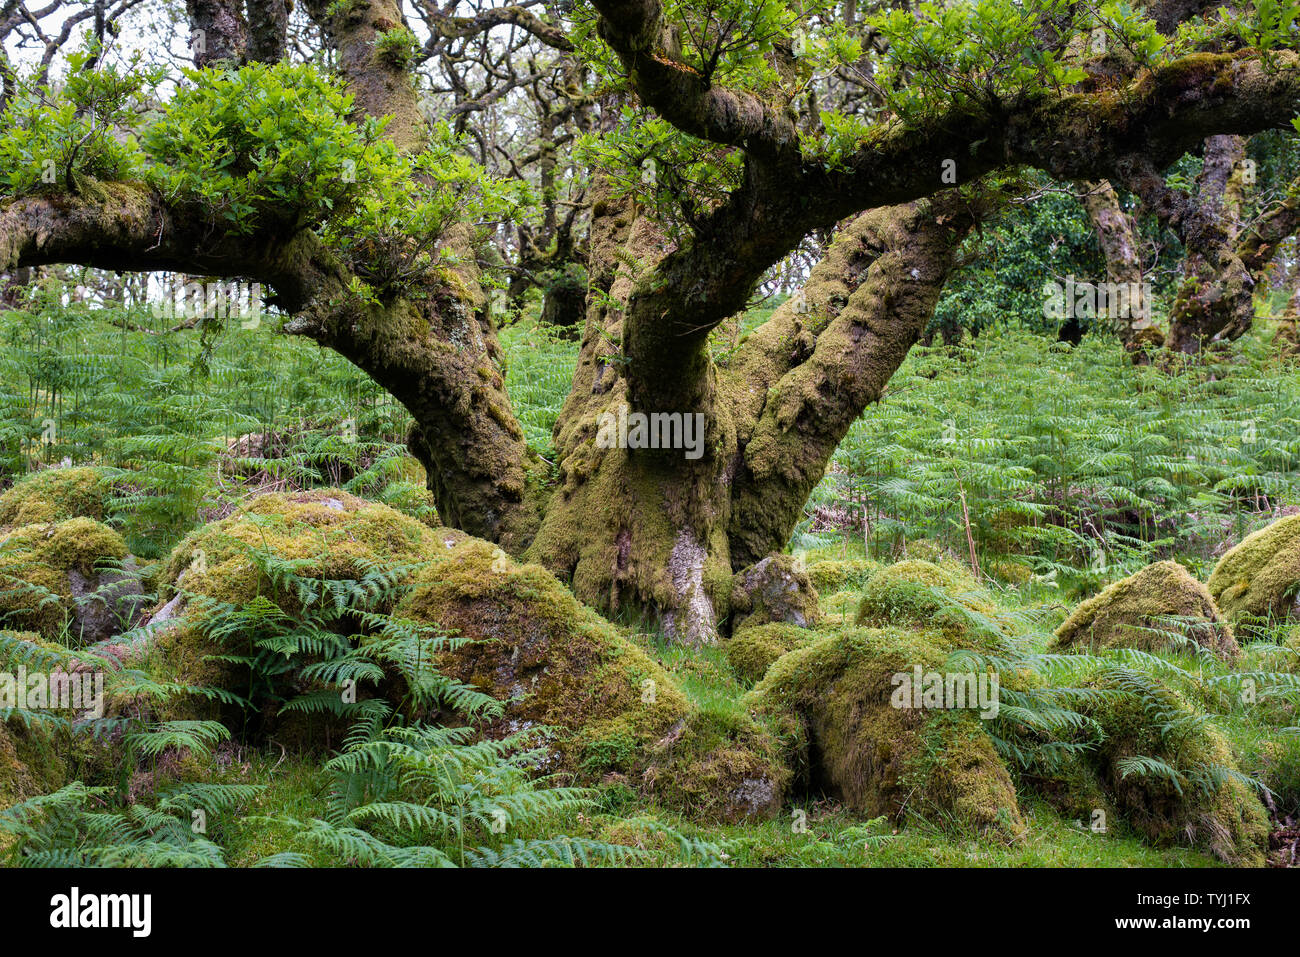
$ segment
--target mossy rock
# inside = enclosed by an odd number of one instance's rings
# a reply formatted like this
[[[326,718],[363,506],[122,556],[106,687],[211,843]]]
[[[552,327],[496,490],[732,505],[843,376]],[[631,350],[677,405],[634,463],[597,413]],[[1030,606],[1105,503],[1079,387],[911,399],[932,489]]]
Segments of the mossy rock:
[[[907,560],[887,567],[874,574],[864,586],[856,617],[856,625],[872,627],[907,626],[938,629],[951,637],[979,641],[982,635],[995,631],[998,627],[990,618],[998,611],[970,574],[960,567],[917,560]]]
[[[1251,534],[1222,557],[1209,579],[1208,590],[1223,613],[1231,622],[1238,623],[1243,619],[1287,619],[1300,617],[1300,514],[1283,518]]]
[[[6,722],[0,720],[0,811],[15,804],[56,790],[68,783],[69,768],[66,753],[66,735],[39,725],[27,726],[15,718]],[[10,851],[15,839],[0,831],[0,859]]]
[[[880,563],[870,559],[825,559],[809,562],[807,566],[808,577],[820,595],[836,592],[852,586],[862,586],[880,567]]]
[[[0,723],[0,807],[7,807],[18,801],[56,789],[61,786],[65,770],[63,757],[53,745],[50,732],[39,725],[29,727],[15,719]]]
[[[411,593],[396,609],[398,615],[453,631],[467,643],[439,655],[442,672],[476,686],[507,704],[500,732],[540,725],[554,729],[552,771],[562,771],[583,782],[618,776],[633,782],[656,801],[698,818],[729,821],[770,816],[780,809],[789,776],[780,751],[769,734],[743,714],[721,722],[694,709],[669,673],[601,616],[582,604],[548,571],[536,565],[515,563],[489,543],[463,536],[415,576]]]
[[[318,489],[286,493],[273,493],[255,497],[230,516],[196,530],[178,544],[164,564],[160,582],[172,594],[183,579],[184,590],[222,602],[245,602],[268,592],[269,582],[260,574],[252,558],[253,551],[266,551],[280,558],[300,561],[299,575],[332,579],[357,578],[376,563],[415,566],[437,550],[448,536],[388,506],[371,502],[337,489]]]
[[[1209,591],[1182,566],[1172,561],[1161,561],[1148,566],[1135,574],[1110,585],[1098,594],[1082,603],[1055,632],[1055,648],[1063,650],[1083,647],[1089,649],[1132,648],[1151,652],[1180,647],[1184,639],[1191,640],[1228,660],[1241,654],[1231,628],[1223,618]]]
[[[127,548],[120,534],[90,518],[78,517],[55,523],[29,525],[0,532],[0,614],[7,626],[35,631],[47,638],[59,637],[65,630],[86,643],[103,640],[133,626],[139,614],[141,589],[131,570]]]
[[[551,728],[552,759],[545,769],[590,782],[615,773],[638,781],[674,730],[685,727],[693,709],[668,673],[616,627],[576,600],[560,581],[540,566],[516,564],[497,546],[451,529],[433,529],[388,507],[331,489],[260,496],[230,517],[190,534],[165,563],[164,583],[189,595],[189,601],[160,611],[164,626],[154,635],[148,661],[149,671],[161,678],[246,694],[249,676],[245,667],[217,658],[250,650],[216,645],[201,628],[215,602],[246,603],[260,596],[293,613],[296,599],[260,575],[249,549],[267,549],[277,556],[299,560],[298,574],[340,579],[358,577],[377,561],[388,568],[411,565],[392,614],[454,632],[459,644],[438,654],[443,673],[475,686],[504,703],[504,716],[483,731],[498,736],[529,727]],[[715,791],[712,809],[726,819],[754,802],[754,788],[746,785],[768,761],[758,731],[707,747],[695,742],[671,761],[677,775],[687,774],[683,753],[700,762],[699,773],[717,784],[725,766],[740,775],[733,787]],[[196,696],[177,717],[218,717],[232,723],[237,717]],[[295,726],[293,732],[275,731],[276,741],[295,744],[307,734]],[[735,753],[751,742],[758,748],[747,762]],[[769,770],[774,795],[783,793],[779,774]],[[301,689],[286,675],[283,695]],[[401,696],[401,688],[384,687],[376,692]]]
[[[795,558],[782,554],[774,554],[737,573],[733,580],[730,601],[735,631],[768,623],[784,623],[806,628],[814,627],[820,615],[817,592],[806,572]]]
[[[249,691],[250,675],[246,666],[220,657],[247,654],[252,648],[224,645],[206,635],[202,625],[223,604],[244,605],[260,597],[292,615],[300,611],[296,593],[274,586],[253,559],[258,552],[297,562],[297,575],[327,579],[357,579],[379,564],[393,569],[408,565],[412,571],[445,543],[463,538],[462,533],[435,529],[386,505],[370,502],[335,488],[258,495],[226,518],[197,529],[178,544],[164,564],[159,580],[168,602],[156,612],[151,623],[158,626],[151,639],[146,661],[151,672],[160,678],[194,687],[221,688],[243,696]],[[255,701],[265,730],[274,722],[278,740],[295,746],[334,740],[338,723],[313,714],[278,716]],[[238,727],[246,718],[237,707],[197,695],[159,705],[161,718],[219,720]],[[286,675],[280,692],[286,696],[301,690],[292,675]]]
[[[442,654],[440,664],[446,674],[476,686],[507,704],[504,721],[511,729],[533,726],[554,727],[561,733],[556,745],[563,768],[578,773],[632,772],[643,760],[646,749],[687,716],[689,705],[668,672],[606,620],[582,604],[549,572],[537,565],[517,565],[495,545],[457,533],[461,537],[435,555],[429,565],[414,576],[411,593],[396,608],[397,615],[450,630],[469,643]]]
[[[0,526],[23,526],[41,523],[59,522],[78,517],[90,518],[102,522],[106,516],[106,502],[111,493],[110,483],[104,470],[92,467],[67,467],[46,469],[26,475],[0,497]]]
[[[734,823],[747,819],[773,818],[780,812],[792,774],[785,762],[782,749],[773,734],[746,714],[694,711],[649,749],[647,766],[641,774],[642,790],[664,805],[696,819]]]
[[[1155,845],[1191,844],[1206,849],[1226,864],[1262,867],[1268,843],[1268,816],[1254,789],[1237,777],[1241,770],[1225,736],[1201,720],[1202,714],[1176,692],[1151,679],[1126,670],[1105,669],[1083,684],[1094,691],[1078,709],[1096,723],[1102,737],[1098,746],[1083,753],[1111,803],[1134,830]],[[1175,769],[1176,781],[1160,770],[1143,772],[1136,764],[1151,759]]]
[[[817,639],[818,635],[814,631],[783,623],[771,623],[741,630],[725,642],[724,651],[727,661],[735,675],[743,681],[753,683],[761,680],[773,663],[782,656]]]
[[[823,612],[817,628],[821,631],[828,631],[853,625],[860,603],[860,589],[844,590],[820,596],[818,601]]]
[[[793,750],[791,764],[806,769],[805,787],[835,796],[855,811],[870,816],[886,815],[900,820],[909,809],[929,819],[949,821],[1010,839],[1025,830],[1011,778],[975,711],[893,707],[897,673],[911,674],[917,665],[928,671],[941,669],[952,644],[938,632],[892,628],[854,630],[826,637],[780,658],[742,703],[759,715],[777,723]]]

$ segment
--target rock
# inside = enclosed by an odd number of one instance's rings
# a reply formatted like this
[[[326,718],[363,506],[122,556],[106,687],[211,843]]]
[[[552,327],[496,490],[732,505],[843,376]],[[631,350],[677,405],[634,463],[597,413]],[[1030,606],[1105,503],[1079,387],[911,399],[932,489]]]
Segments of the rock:
[[[45,469],[25,476],[0,497],[0,526],[23,526],[41,523],[59,522],[79,516],[102,522],[106,515],[106,502],[112,492],[105,470],[91,467]]]
[[[149,660],[158,678],[247,693],[248,668],[212,656],[249,653],[248,647],[225,647],[204,636],[215,601],[238,605],[268,600],[288,612],[296,611],[296,597],[260,577],[249,550],[260,549],[297,562],[298,574],[335,579],[356,578],[377,565],[391,572],[401,584],[389,610],[395,617],[454,634],[454,642],[434,654],[440,672],[504,702],[501,718],[477,726],[493,738],[531,727],[550,728],[548,772],[592,784],[611,774],[621,775],[668,804],[691,813],[729,820],[775,812],[789,775],[769,734],[743,714],[723,724],[694,708],[667,671],[609,622],[576,600],[561,582],[540,566],[518,564],[496,546],[452,529],[429,527],[388,507],[330,489],[254,497],[237,513],[190,534],[175,550],[164,567],[163,580],[174,588],[183,573],[186,602],[154,617],[174,624],[153,634]],[[392,682],[375,690],[397,704],[407,696]],[[298,690],[295,675],[284,675],[281,697]],[[233,724],[237,715],[219,715]]]
[[[720,713],[693,710],[670,734],[649,748],[647,766],[641,774],[642,790],[659,802],[697,819],[735,823],[743,820],[771,818],[780,813],[791,776],[778,743],[769,732],[746,715],[733,712]]]
[[[99,643],[137,627],[145,619],[146,601],[141,583],[139,570],[133,558],[127,557],[121,570],[106,569],[94,576],[86,576],[74,568],[67,571],[73,599],[71,636],[83,644]]]
[[[410,593],[395,610],[396,615],[452,631],[466,644],[438,656],[443,673],[476,686],[508,704],[503,721],[515,728],[545,724],[566,731],[556,743],[564,766],[574,771],[631,771],[645,749],[662,738],[689,713],[689,705],[671,677],[643,651],[618,633],[615,627],[581,603],[551,574],[537,565],[518,565],[492,544],[461,535],[451,548],[435,549],[428,565],[413,576]]]
[[[1190,640],[1224,658],[1234,658],[1241,654],[1231,628],[1223,618],[1209,591],[1182,566],[1172,561],[1161,561],[1148,566],[1130,577],[1114,583],[1081,604],[1056,631],[1054,646],[1059,649],[1133,648],[1146,651],[1177,649]]]
[[[1083,753],[1082,760],[1099,781],[1104,794],[1132,828],[1155,845],[1191,844],[1205,849],[1225,863],[1238,866],[1263,866],[1268,837],[1268,816],[1253,787],[1240,780],[1241,770],[1225,738],[1218,730],[1198,720],[1203,714],[1177,693],[1152,680],[1135,681],[1128,670],[1104,668],[1083,685],[1100,693],[1084,698],[1078,709],[1098,724],[1102,736],[1097,746]],[[1164,770],[1144,770],[1131,764],[1136,760],[1144,764],[1157,760],[1176,773],[1177,783]]]
[[[811,562],[807,566],[808,577],[820,596],[846,588],[860,586],[866,582],[874,572],[880,569],[880,562],[864,558],[840,560],[832,559],[823,559]]]
[[[732,632],[769,623],[785,623],[804,628],[812,628],[819,618],[818,595],[807,573],[792,556],[774,553],[734,576],[731,594],[731,609],[734,623]]]
[[[771,623],[747,628],[735,633],[723,646],[728,663],[738,678],[751,683],[761,680],[773,663],[785,654],[810,643],[819,637],[814,631],[783,623]]]
[[[18,802],[56,790],[64,784],[67,776],[66,741],[55,741],[56,734],[37,726],[27,727],[17,720],[0,722],[0,811]],[[0,832],[0,851],[5,850],[4,835]],[[54,744],[63,744],[64,748],[56,748]],[[66,739],[66,734],[57,736]]]
[[[1300,619],[1300,514],[1283,518],[1248,536],[1221,558],[1210,577],[1207,588],[1224,615],[1236,625],[1248,620],[1277,620]]]
[[[89,518],[79,517],[52,524],[29,525],[0,532],[0,610],[8,625],[40,632],[46,638],[60,637],[66,627],[80,643],[99,642],[133,626],[140,618],[141,589],[123,539],[115,531]]]
[[[359,579],[374,567],[413,571],[448,536],[386,506],[370,502],[336,489],[265,494],[248,499],[236,513],[187,534],[164,562],[159,581],[167,602],[154,613],[150,623],[167,625],[150,635],[148,653],[152,670],[161,678],[195,687],[219,688],[247,694],[250,676],[246,665],[216,657],[248,654],[252,649],[246,645],[224,645],[203,633],[206,626],[222,605],[243,606],[263,595],[290,614],[298,612],[297,595],[270,586],[253,557],[257,552],[297,564],[298,575],[333,580]],[[218,719],[240,727],[245,717],[238,707],[194,695],[167,701],[158,709],[164,719]],[[297,731],[306,737],[319,733],[322,743],[332,727],[328,722],[318,728],[309,715]],[[277,692],[288,697],[296,692],[294,675],[284,675]],[[274,714],[262,716],[264,729],[280,721]],[[255,702],[260,710],[269,700],[271,689],[262,689],[268,699]]]
[[[1011,837],[1025,829],[1012,780],[975,710],[937,710],[895,706],[896,674],[912,675],[917,665],[928,671],[941,668],[951,647],[939,633],[896,629],[857,629],[824,638],[780,658],[742,703],[777,722],[794,752],[787,762],[809,770],[804,787],[827,792],[860,814],[901,819],[907,810]]]
[[[864,586],[856,617],[857,625],[875,627],[908,626],[937,629],[953,639],[979,640],[983,636],[998,636],[1002,627],[994,619],[997,609],[970,574],[959,566],[915,560],[906,560],[877,571]]]

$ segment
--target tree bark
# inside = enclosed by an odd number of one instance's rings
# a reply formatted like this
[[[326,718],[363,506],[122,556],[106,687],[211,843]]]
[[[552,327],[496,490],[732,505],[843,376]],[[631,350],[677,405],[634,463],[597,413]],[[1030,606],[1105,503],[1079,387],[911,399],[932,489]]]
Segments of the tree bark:
[[[692,645],[715,640],[719,620],[728,614],[733,574],[786,546],[808,496],[850,425],[881,392],[929,321],[958,246],[989,201],[976,203],[953,192],[861,215],[844,229],[801,293],[787,302],[743,344],[728,368],[719,369],[708,357],[701,379],[682,395],[681,411],[704,416],[704,453],[693,461],[681,451],[601,449],[596,444],[600,414],[632,410],[632,382],[617,343],[626,342],[624,309],[607,307],[608,298],[625,305],[638,277],[619,263],[653,263],[663,248],[661,234],[626,200],[598,200],[593,225],[593,285],[599,293],[589,298],[588,321],[574,386],[555,429],[561,480],[529,555],[569,581],[578,597],[613,615],[649,612],[668,635]]]
[[[1084,184],[1084,205],[1096,231],[1107,269],[1108,282],[1128,290],[1127,307],[1128,315],[1109,315],[1113,328],[1129,352],[1138,355],[1143,345],[1161,345],[1164,338],[1152,324],[1152,303],[1144,281],[1140,239],[1133,221],[1124,211],[1114,188],[1107,180]]]
[[[1243,262],[1236,248],[1241,212],[1241,162],[1245,154],[1245,140],[1238,136],[1216,136],[1206,139],[1196,198],[1187,205],[1179,221],[1185,249],[1184,275],[1170,313],[1170,330],[1167,344],[1170,351],[1189,354],[1199,352],[1205,344],[1217,338],[1235,339],[1249,329],[1253,321],[1255,277]]]

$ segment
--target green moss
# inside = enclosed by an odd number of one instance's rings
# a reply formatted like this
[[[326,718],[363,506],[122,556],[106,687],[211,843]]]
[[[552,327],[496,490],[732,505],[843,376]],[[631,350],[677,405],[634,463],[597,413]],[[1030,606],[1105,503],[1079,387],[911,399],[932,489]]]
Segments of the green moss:
[[[788,555],[774,554],[737,573],[732,582],[730,604],[736,631],[778,621],[802,627],[813,628],[820,616],[818,594],[798,560]]]
[[[117,563],[126,558],[128,553],[125,543],[115,531],[89,518],[77,517],[53,524],[41,524],[18,527],[0,535],[0,615],[8,626],[37,631],[49,639],[60,634],[75,610],[74,590],[69,573],[74,571],[87,578],[94,576],[102,563]]]
[[[106,513],[105,502],[111,492],[104,472],[96,467],[46,469],[26,476],[0,497],[0,526],[22,526],[40,523],[60,522],[75,517],[82,517],[103,521]]]
[[[578,602],[552,574],[536,565],[518,565],[489,543],[463,536],[435,554],[430,565],[415,576],[411,593],[398,605],[397,614],[454,631],[469,643],[443,655],[441,665],[446,673],[476,685],[507,703],[505,723],[512,727],[543,725],[558,729],[557,749],[565,768],[576,773],[632,771],[647,749],[687,715],[688,703],[670,676],[645,652],[620,635],[615,627]]]
[[[751,683],[761,680],[773,662],[785,654],[809,643],[819,637],[813,631],[784,623],[770,623],[740,630],[723,645],[727,661],[738,678]]]
[[[1283,518],[1250,535],[1223,556],[1210,577],[1208,590],[1228,620],[1238,623],[1244,618],[1287,618],[1295,615],[1300,584],[1300,515]]]
[[[250,550],[263,550],[284,559],[301,560],[299,575],[337,579],[359,577],[374,562],[399,565],[419,563],[440,546],[439,531],[385,505],[366,501],[336,488],[257,496],[230,517],[196,530],[179,543],[165,562],[161,578],[164,586],[173,590],[183,574],[185,590],[223,602],[244,602],[271,591],[250,556]]]
[[[998,627],[988,618],[998,611],[970,575],[958,566],[943,565],[917,560],[907,560],[884,568],[872,576],[864,587],[856,618],[856,625],[878,627],[901,625],[937,629],[952,637],[961,637],[977,643],[991,635]]]
[[[807,574],[817,591],[822,594],[839,591],[850,586],[859,586],[865,583],[876,570],[880,569],[880,563],[864,558],[843,560],[827,559],[807,563]]]
[[[1087,752],[1086,760],[1098,778],[1105,793],[1131,828],[1156,845],[1189,844],[1208,850],[1225,863],[1259,867],[1264,861],[1269,831],[1267,814],[1252,787],[1235,777],[1241,770],[1223,733],[1203,721],[1203,715],[1177,693],[1132,672],[1104,671],[1084,685],[1097,691],[1083,702],[1079,710],[1095,722],[1102,735],[1099,746]],[[1177,772],[1177,782],[1164,773],[1142,771],[1126,763],[1139,757],[1161,761]]]
[[[1149,565],[1134,575],[1114,583],[1080,605],[1055,632],[1055,646],[1061,650],[1082,646],[1090,649],[1124,647],[1153,651],[1179,647],[1183,638],[1190,639],[1226,658],[1236,657],[1240,652],[1232,632],[1207,589],[1180,565],[1169,560]]]
[[[772,817],[780,810],[791,777],[778,742],[768,730],[743,713],[703,710],[695,711],[650,749],[647,769],[642,774],[642,782],[657,801],[696,819],[727,822]]]
[[[219,687],[246,696],[251,678],[246,666],[218,658],[249,652],[250,648],[220,644],[202,631],[205,619],[223,603],[242,605],[262,595],[292,615],[300,611],[296,592],[273,586],[254,561],[252,551],[266,552],[282,560],[296,560],[298,575],[328,579],[358,579],[376,564],[413,567],[450,542],[465,538],[462,532],[434,529],[385,505],[369,502],[333,488],[258,496],[227,518],[196,530],[179,543],[165,562],[159,579],[168,598],[181,588],[187,597],[179,618],[157,631],[151,642],[146,663],[157,677],[195,687]],[[169,719],[220,719],[232,724],[241,720],[238,710],[196,695],[160,704],[160,716]],[[277,718],[280,734],[290,735],[294,730]],[[311,732],[297,727],[298,737],[306,738]]]
[[[859,813],[901,819],[909,809],[924,817],[1011,837],[1023,828],[1012,781],[975,713],[892,707],[896,673],[910,673],[918,665],[927,671],[941,669],[952,644],[938,632],[895,629],[859,629],[825,638],[781,657],[743,703],[775,722],[785,735],[795,766],[803,769],[808,789],[828,791]]]
[[[552,759],[544,769],[588,782],[616,774],[692,813],[741,814],[740,806],[767,809],[782,797],[784,776],[776,747],[747,717],[724,738],[704,733],[706,727],[671,675],[610,623],[577,601],[564,585],[541,566],[516,564],[498,547],[451,529],[431,529],[391,509],[329,491],[262,496],[237,514],[190,535],[168,560],[163,580],[194,594],[177,623],[156,635],[149,659],[150,671],[158,677],[245,693],[248,676],[241,667],[216,658],[241,649],[214,646],[198,628],[208,607],[199,597],[243,603],[261,594],[289,611],[295,599],[262,579],[247,555],[250,546],[302,561],[300,573],[344,577],[357,576],[369,562],[416,563],[392,612],[399,617],[437,626],[457,636],[458,645],[439,654],[439,666],[446,675],[477,686],[505,704],[503,717],[481,729],[492,737],[539,725],[550,729]],[[196,698],[187,717],[210,717],[219,710]]]
[[[0,723],[0,810],[27,799],[56,790],[68,781],[68,763],[66,755],[66,742],[59,741],[67,735],[37,726],[27,726],[16,719]],[[7,850],[3,836],[0,836],[0,855]]]

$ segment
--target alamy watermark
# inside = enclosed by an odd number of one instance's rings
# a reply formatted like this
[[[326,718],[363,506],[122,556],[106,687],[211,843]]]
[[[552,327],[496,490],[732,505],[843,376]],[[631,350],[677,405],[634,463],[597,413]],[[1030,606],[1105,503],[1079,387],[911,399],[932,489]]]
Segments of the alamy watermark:
[[[1115,283],[1111,282],[1096,283],[1077,280],[1070,274],[1063,283],[1053,280],[1046,282],[1043,287],[1043,313],[1046,318],[1058,320],[1070,318],[1089,318],[1094,317],[1131,320],[1133,328],[1142,328],[1151,323],[1152,284],[1145,282]]]
[[[705,415],[701,413],[652,413],[630,412],[627,404],[621,404],[616,412],[607,411],[598,414],[596,446],[602,449],[683,449],[688,460],[700,459],[704,450]]]
[[[999,693],[1000,681],[998,673],[948,672],[926,671],[916,664],[911,672],[895,672],[890,680],[894,688],[890,701],[892,707],[900,709],[932,709],[943,710],[964,709],[977,710],[982,720],[996,718],[999,712]]]
[[[103,671],[66,672],[58,671],[52,673],[28,672],[25,666],[20,666],[17,672],[0,672],[0,709],[37,710],[68,710],[80,712],[85,719],[97,719],[104,717]]]
[[[235,281],[185,282],[178,281],[164,287],[162,297],[150,305],[154,318],[174,320],[181,319],[240,319],[244,328],[257,328],[262,315],[263,289],[261,283],[247,283]]]

